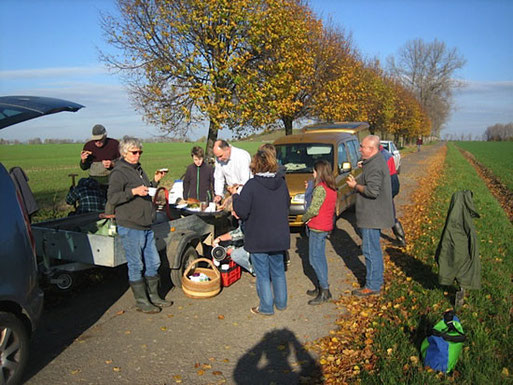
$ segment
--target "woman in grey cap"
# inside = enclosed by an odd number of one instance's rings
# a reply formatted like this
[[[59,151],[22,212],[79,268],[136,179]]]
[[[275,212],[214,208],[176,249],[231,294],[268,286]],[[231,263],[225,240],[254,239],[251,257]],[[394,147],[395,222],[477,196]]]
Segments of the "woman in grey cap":
[[[149,191],[149,187],[156,187],[161,179],[166,173],[162,171],[156,171],[151,182],[139,163],[142,152],[142,142],[136,138],[125,136],[120,143],[120,151],[122,158],[118,161],[110,176],[108,195],[108,201],[114,208],[117,226],[117,231],[121,239],[128,265],[129,282],[135,298],[137,310],[147,313],[159,313],[162,307],[172,306],[172,302],[161,299],[158,292],[160,258],[155,243],[153,231],[151,227],[155,216],[155,212]]]

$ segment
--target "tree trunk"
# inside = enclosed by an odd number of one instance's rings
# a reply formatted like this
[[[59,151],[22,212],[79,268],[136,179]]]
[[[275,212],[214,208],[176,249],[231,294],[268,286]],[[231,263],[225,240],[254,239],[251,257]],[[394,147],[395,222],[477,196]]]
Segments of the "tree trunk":
[[[205,151],[206,160],[209,164],[213,165],[215,161],[214,157],[213,150],[214,143],[217,139],[219,128],[214,122],[210,121],[207,139]]]
[[[285,129],[285,135],[292,135],[292,127],[293,119],[289,117],[282,117],[282,121],[284,125]]]

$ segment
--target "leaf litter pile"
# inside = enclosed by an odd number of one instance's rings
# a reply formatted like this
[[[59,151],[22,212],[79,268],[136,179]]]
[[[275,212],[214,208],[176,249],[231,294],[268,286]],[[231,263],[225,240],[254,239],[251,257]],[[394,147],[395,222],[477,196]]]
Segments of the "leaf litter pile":
[[[319,354],[319,363],[322,369],[322,378],[309,379],[310,383],[337,384],[346,384],[358,381],[360,373],[364,370],[372,374],[375,369],[376,362],[382,352],[378,352],[375,343],[380,327],[384,325],[384,321],[393,325],[401,325],[413,331],[417,326],[416,321],[410,315],[410,311],[417,309],[421,305],[416,302],[416,296],[413,292],[412,277],[405,274],[401,261],[401,256],[415,257],[408,254],[412,251],[414,241],[420,236],[421,225],[428,220],[425,210],[432,198],[438,176],[438,170],[443,169],[446,151],[446,146],[429,159],[429,167],[424,167],[425,175],[419,178],[416,191],[410,195],[411,203],[403,210],[404,215],[400,218],[408,238],[408,245],[402,249],[385,242],[384,262],[385,266],[385,284],[381,296],[361,298],[351,296],[349,290],[336,301],[338,307],[348,310],[335,321],[339,329],[330,331],[330,335],[309,344],[307,348]],[[388,299],[392,286],[400,286],[406,289],[409,295]],[[413,355],[404,365],[403,370],[407,371],[412,366],[421,366],[417,356]],[[393,359],[395,347],[389,347],[384,354]],[[352,285],[358,288],[358,283]]]

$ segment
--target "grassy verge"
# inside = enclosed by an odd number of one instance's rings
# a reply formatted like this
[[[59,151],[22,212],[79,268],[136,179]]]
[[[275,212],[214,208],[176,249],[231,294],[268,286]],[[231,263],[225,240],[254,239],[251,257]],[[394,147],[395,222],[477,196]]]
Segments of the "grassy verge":
[[[513,294],[513,229],[503,211],[474,170],[453,145],[449,143],[446,158],[443,153],[430,160],[426,175],[419,182],[419,188],[413,196],[414,203],[405,210],[406,214],[402,219],[409,241],[407,248],[399,249],[391,245],[386,246],[385,288],[382,296],[362,299],[344,295],[337,303],[348,311],[336,322],[340,328],[318,342],[323,375],[321,382],[327,384],[361,383],[366,384],[500,384],[513,383],[513,332],[512,328],[513,310],[512,304]],[[420,355],[420,344],[428,329],[441,318],[445,310],[452,308],[456,289],[438,286],[438,269],[434,258],[435,252],[444,224],[451,196],[457,190],[471,189],[474,193],[474,205],[482,217],[474,221],[478,235],[482,267],[482,290],[471,292],[457,313],[468,337],[454,373],[449,376],[424,368]]]
[[[387,280],[390,284],[380,304],[385,307],[381,316],[376,319],[376,334],[374,348],[377,360],[373,371],[362,373],[363,383],[395,384],[400,383],[435,384],[455,381],[459,384],[492,384],[513,383],[513,332],[512,328],[513,268],[513,228],[501,208],[472,168],[453,145],[449,145],[441,181],[428,203],[427,210],[422,209],[422,201],[416,203],[409,212],[412,217],[405,221],[408,229],[416,238],[413,245],[404,251],[390,248],[389,276]],[[474,204],[482,218],[474,220],[479,241],[482,266],[482,290],[471,292],[464,305],[457,313],[468,335],[468,339],[453,376],[448,377],[423,369],[419,354],[419,345],[425,334],[426,325],[431,325],[440,319],[443,312],[452,306],[454,298],[454,289],[440,287],[437,282],[438,267],[433,259],[452,194],[457,190],[471,189],[474,193]]]

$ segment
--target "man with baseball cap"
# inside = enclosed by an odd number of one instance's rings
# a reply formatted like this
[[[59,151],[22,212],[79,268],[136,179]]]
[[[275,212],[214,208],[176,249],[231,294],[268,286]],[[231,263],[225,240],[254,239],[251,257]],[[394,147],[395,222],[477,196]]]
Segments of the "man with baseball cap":
[[[96,180],[102,185],[108,186],[108,177],[111,171],[114,166],[114,162],[120,157],[119,148],[119,143],[117,140],[107,137],[107,133],[105,127],[99,123],[93,126],[91,139],[84,146],[81,155],[80,166],[82,170],[89,170],[90,177]]]

